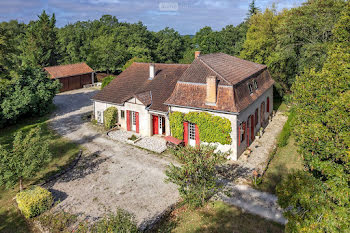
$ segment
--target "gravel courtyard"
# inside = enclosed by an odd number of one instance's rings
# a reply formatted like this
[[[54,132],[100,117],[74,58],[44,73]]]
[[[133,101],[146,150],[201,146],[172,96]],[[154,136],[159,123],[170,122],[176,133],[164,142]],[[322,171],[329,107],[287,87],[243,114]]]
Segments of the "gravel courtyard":
[[[92,110],[92,103],[89,99],[97,93],[97,89],[81,89],[73,91],[61,93],[55,97],[54,102],[57,107],[50,121],[51,127],[61,135],[77,143],[81,144],[84,148],[83,156],[74,169],[58,179],[48,184],[55,196],[62,201],[55,208],[64,210],[81,216],[90,220],[94,220],[109,212],[114,212],[118,208],[122,208],[134,214],[137,222],[143,228],[169,207],[177,202],[179,196],[175,185],[164,183],[165,176],[164,171],[170,160],[138,148],[112,140],[108,137],[98,132],[89,123],[82,121],[82,116]]]

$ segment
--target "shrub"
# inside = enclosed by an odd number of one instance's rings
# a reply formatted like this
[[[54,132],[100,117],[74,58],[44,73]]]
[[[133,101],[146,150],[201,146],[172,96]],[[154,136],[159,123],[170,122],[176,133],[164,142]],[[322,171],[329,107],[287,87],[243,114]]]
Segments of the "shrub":
[[[18,207],[26,218],[29,218],[37,216],[41,214],[47,210],[52,206],[53,202],[53,198],[51,192],[41,187],[37,186],[36,187],[20,192],[16,195],[16,199],[18,206]]]
[[[181,166],[176,166],[172,164],[169,165],[165,173],[167,177],[165,182],[172,182],[178,185],[179,192],[185,203],[195,207],[203,206],[210,197],[215,194],[220,186],[218,184],[218,179],[216,175],[216,166],[223,163],[227,159],[228,153],[215,152],[216,147],[206,146],[201,146],[200,149],[189,147],[185,147],[177,150],[173,150],[174,155],[184,164]]]
[[[292,125],[295,114],[293,110],[291,110],[290,115],[289,113],[288,119],[283,127],[282,131],[281,132],[278,137],[277,142],[278,147],[283,147],[287,145],[288,144],[288,140],[291,134],[292,129]]]
[[[73,226],[77,221],[77,216],[63,211],[60,211],[60,212],[44,214],[38,217],[37,219],[44,228],[49,229],[50,232],[54,233],[67,232],[68,228]]]
[[[184,129],[183,128],[184,114],[180,112],[171,112],[169,116],[171,132],[173,137],[177,138],[181,140],[183,140]]]
[[[137,139],[137,136],[133,134],[132,136],[127,139],[134,141]]]
[[[109,215],[93,225],[90,230],[90,231],[94,233],[105,232],[117,232],[134,233],[139,232],[133,217],[131,214],[123,210],[119,209],[115,215]]]
[[[115,124],[117,120],[117,108],[113,107],[108,107],[104,112],[104,125],[106,129],[111,129]]]
[[[116,78],[116,76],[114,76],[110,75],[110,76],[105,77],[102,82],[101,86],[101,90],[102,89],[108,85],[112,80]]]

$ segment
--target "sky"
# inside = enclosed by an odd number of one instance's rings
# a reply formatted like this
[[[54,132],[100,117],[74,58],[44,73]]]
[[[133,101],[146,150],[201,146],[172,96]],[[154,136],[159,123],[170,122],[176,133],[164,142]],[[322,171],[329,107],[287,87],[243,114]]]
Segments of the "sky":
[[[209,26],[216,30],[220,30],[227,25],[231,24],[237,25],[244,20],[251,0],[0,0],[0,21],[7,21],[14,19],[27,23],[31,20],[36,20],[38,15],[44,10],[48,13],[55,13],[58,27],[61,27],[69,23],[73,23],[77,21],[81,21],[98,19],[105,14],[109,14],[117,17],[119,21],[134,23],[140,21],[144,23],[150,31],[158,31],[166,27],[171,27],[183,34],[193,35],[201,28],[205,26]],[[271,7],[275,2],[277,10],[299,6],[304,0],[256,0],[257,6],[263,10],[267,7]]]

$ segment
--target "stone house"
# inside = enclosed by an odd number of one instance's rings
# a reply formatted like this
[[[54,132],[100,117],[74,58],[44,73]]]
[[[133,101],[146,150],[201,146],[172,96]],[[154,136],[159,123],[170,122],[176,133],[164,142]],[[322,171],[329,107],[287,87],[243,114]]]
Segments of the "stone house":
[[[118,109],[118,117],[117,121],[121,129],[132,131],[143,136],[163,135],[168,136],[172,135],[169,119],[169,114],[176,112],[187,114],[191,112],[205,112],[229,120],[231,129],[230,131],[231,143],[227,145],[216,144],[220,150],[231,150],[231,159],[237,160],[240,154],[251,144],[260,128],[266,126],[273,107],[273,81],[265,65],[258,64],[221,53],[202,55],[196,52],[195,58],[191,65],[183,64],[134,63],[108,85],[93,98],[95,120],[103,124],[103,112],[112,105]],[[183,122],[183,137],[185,144],[195,146],[206,142],[200,139],[199,127],[192,122]]]

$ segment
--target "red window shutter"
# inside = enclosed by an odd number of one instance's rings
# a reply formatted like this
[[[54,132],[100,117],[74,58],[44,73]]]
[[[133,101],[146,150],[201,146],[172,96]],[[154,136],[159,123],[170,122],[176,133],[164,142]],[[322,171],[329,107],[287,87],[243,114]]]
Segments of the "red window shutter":
[[[127,131],[131,131],[130,118],[130,111],[128,110],[126,111],[127,125]]]
[[[269,108],[270,103],[269,105],[270,100],[269,102],[269,97],[267,97],[267,112],[269,113],[270,108],[269,110],[270,106]]]
[[[248,143],[250,143],[249,136],[249,132],[250,126],[249,128],[250,124],[249,126],[250,120],[249,116],[247,122],[247,135],[246,133],[247,141],[247,146],[251,145]]]
[[[241,123],[238,127],[238,140],[239,138],[238,142],[239,147],[241,143]]]
[[[184,140],[186,147],[188,144],[188,122],[184,122]]]
[[[200,147],[200,140],[199,133],[199,129],[197,125],[195,125],[195,136],[196,146],[199,147]]]
[[[137,112],[135,113],[136,121],[136,133],[139,133],[139,113]]]

